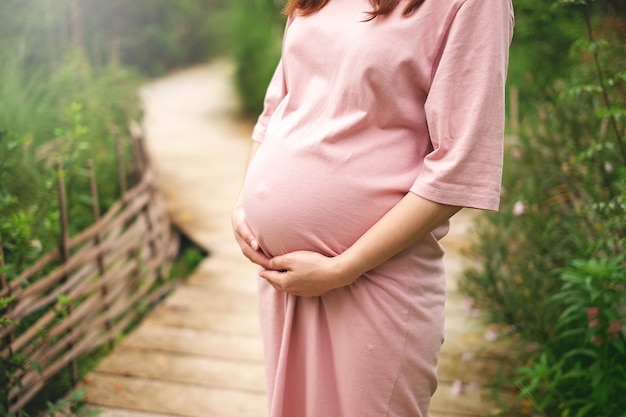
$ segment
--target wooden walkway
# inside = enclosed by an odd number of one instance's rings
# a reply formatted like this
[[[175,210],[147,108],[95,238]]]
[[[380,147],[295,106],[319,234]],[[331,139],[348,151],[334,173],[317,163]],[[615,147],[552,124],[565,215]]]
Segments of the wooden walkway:
[[[145,122],[149,152],[174,219],[185,230],[210,251],[210,255],[193,274],[106,358],[80,385],[87,391],[89,405],[104,411],[101,417],[262,417],[266,415],[261,344],[257,318],[255,268],[242,257],[232,235],[230,223],[230,211],[241,183],[249,144],[250,126],[239,123],[234,116],[236,105],[229,78],[233,68],[219,61],[209,66],[190,69],[156,81],[142,91],[147,110]],[[440,368],[440,385],[432,404],[431,417],[488,416],[495,410],[484,387],[490,386],[498,362],[489,354],[490,346],[485,337],[486,329],[470,316],[467,304],[455,290],[455,281],[467,261],[459,255],[472,214],[463,210],[454,220],[452,230],[445,243],[448,249],[446,260],[449,274],[449,301],[447,305],[446,335]]]

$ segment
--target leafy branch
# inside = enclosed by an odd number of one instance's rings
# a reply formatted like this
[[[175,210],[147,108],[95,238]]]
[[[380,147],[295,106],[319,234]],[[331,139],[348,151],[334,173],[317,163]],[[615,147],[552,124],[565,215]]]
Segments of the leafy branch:
[[[606,109],[612,109],[612,103],[608,91],[606,78],[600,60],[600,49],[594,35],[591,20],[591,16],[587,2],[583,2],[584,18],[588,39],[594,47],[591,48],[594,64],[600,87],[601,93]],[[607,114],[611,128],[615,136],[616,143],[620,150],[621,156],[625,166],[626,164],[626,146],[620,133],[617,121],[617,116],[613,111]]]

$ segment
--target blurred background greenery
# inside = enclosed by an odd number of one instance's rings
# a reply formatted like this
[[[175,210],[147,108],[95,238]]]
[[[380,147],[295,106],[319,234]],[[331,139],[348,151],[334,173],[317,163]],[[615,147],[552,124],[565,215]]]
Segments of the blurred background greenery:
[[[504,188],[500,213],[479,217],[470,254],[480,267],[467,272],[461,287],[489,323],[499,326],[513,348],[505,370],[506,384],[515,384],[525,401],[521,407],[502,407],[510,415],[622,417],[626,415],[626,294],[626,130],[626,0],[514,0],[516,23],[507,87],[510,98]],[[115,153],[115,135],[127,135],[129,121],[142,119],[136,88],[151,78],[227,55],[236,64],[235,82],[240,100],[242,117],[254,118],[261,110],[265,89],[280,55],[281,36],[285,20],[279,0],[1,0],[0,5],[0,232],[6,265],[2,270],[11,281],[30,263],[57,245],[59,209],[56,202],[54,162],[62,160],[68,185],[73,234],[92,222],[85,163],[93,158],[99,181],[103,210],[119,197]]]

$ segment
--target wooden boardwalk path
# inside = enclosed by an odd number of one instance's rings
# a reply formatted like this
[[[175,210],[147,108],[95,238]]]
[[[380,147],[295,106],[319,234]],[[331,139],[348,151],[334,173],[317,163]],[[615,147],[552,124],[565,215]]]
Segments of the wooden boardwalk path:
[[[234,95],[230,82],[231,66],[219,62],[208,66],[183,71],[152,83],[141,92],[146,105],[147,144],[164,193],[175,221],[197,241],[211,251],[210,255],[192,276],[185,280],[172,295],[156,308],[136,330],[122,341],[80,385],[86,390],[90,406],[103,411],[101,417],[262,417],[266,415],[261,344],[257,318],[255,268],[242,257],[232,235],[230,224],[230,211],[241,183],[249,144],[250,126],[236,121]],[[447,306],[446,337],[440,368],[440,385],[432,404],[431,417],[487,416],[494,411],[484,387],[491,385],[497,360],[488,354],[489,343],[485,341],[485,329],[469,316],[467,304],[455,290],[455,281],[466,262],[459,253],[472,213],[463,211],[454,219],[452,231],[445,243],[448,249],[446,260],[449,276],[449,300]]]

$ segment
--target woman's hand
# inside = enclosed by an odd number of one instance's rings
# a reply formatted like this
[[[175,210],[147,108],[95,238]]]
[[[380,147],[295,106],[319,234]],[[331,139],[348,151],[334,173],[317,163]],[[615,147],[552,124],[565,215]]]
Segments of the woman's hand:
[[[319,296],[333,289],[351,284],[359,275],[354,276],[340,266],[340,257],[328,257],[315,252],[305,251],[297,251],[272,258],[269,262],[269,267],[260,272],[260,276],[265,279],[277,290],[297,296],[308,297]]]
[[[381,264],[416,242],[425,234],[433,230],[459,211],[461,207],[446,205],[430,201],[410,192],[406,196],[368,230],[353,244],[338,256],[328,257],[313,252],[303,251],[294,252],[272,258],[269,262],[269,268],[261,272],[261,276],[271,283],[277,290],[300,296],[318,296],[333,289],[348,285],[355,281],[358,277]]]
[[[252,262],[259,265],[265,269],[270,268],[270,258],[261,251],[259,244],[246,219],[245,213],[241,204],[237,204],[234,209],[232,215],[232,224],[236,240],[241,249],[242,253]]]

